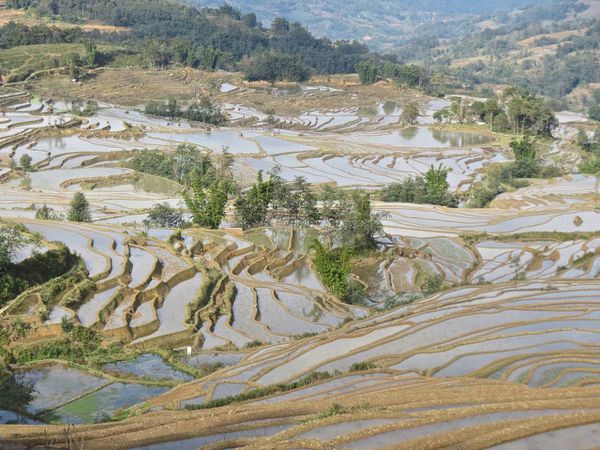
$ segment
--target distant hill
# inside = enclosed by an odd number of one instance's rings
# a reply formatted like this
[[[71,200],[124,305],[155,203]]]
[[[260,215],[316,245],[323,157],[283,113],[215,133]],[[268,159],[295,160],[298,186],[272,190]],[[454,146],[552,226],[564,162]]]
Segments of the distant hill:
[[[570,102],[582,107],[590,106],[592,90],[600,87],[600,20],[600,0],[511,0],[500,2],[493,0],[344,0],[342,8],[339,0],[230,0],[228,4],[245,12],[252,11],[268,25],[274,17],[282,15],[306,25],[312,33],[342,39],[358,39],[380,53],[388,54],[401,63],[414,63],[424,66],[432,73],[437,73],[456,79],[458,84],[518,85],[532,92],[559,99],[569,98]],[[186,0],[198,6],[222,4],[222,0]],[[565,105],[555,104],[559,109]]]
[[[492,16],[532,5],[549,4],[551,0],[508,0],[500,2],[496,0],[352,0],[345,1],[334,0],[231,0],[227,3],[246,12],[255,12],[260,20],[269,22],[279,15],[293,21],[298,21],[307,27],[314,34],[335,39],[360,39],[380,50],[390,49],[412,36],[416,28],[434,27],[440,31],[440,37],[449,37],[467,33],[474,29],[474,18],[482,16]],[[212,7],[222,5],[225,0],[185,0],[190,4]],[[446,25],[440,29],[439,24]]]

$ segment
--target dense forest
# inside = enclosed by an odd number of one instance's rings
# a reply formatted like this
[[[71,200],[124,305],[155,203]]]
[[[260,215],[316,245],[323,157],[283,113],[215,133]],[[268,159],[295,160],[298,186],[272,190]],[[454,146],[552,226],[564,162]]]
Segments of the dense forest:
[[[253,13],[242,14],[239,10],[226,6],[214,9],[200,10],[168,0],[125,0],[117,2],[110,0],[99,0],[92,2],[81,0],[8,0],[7,7],[28,9],[39,15],[50,16],[78,24],[90,20],[127,28],[127,32],[100,35],[105,42],[127,43],[135,50],[156,53],[151,64],[163,66],[176,61],[197,67],[235,69],[242,59],[253,57],[266,53],[291,55],[302,70],[309,69],[317,73],[344,73],[353,72],[357,63],[366,58],[369,52],[366,46],[353,41],[333,42],[326,38],[317,39],[298,23],[291,23],[282,18],[275,19],[270,29],[264,28]],[[52,27],[26,27],[10,24],[0,29],[0,45],[4,48],[21,44],[64,42],[72,42],[77,39],[77,31],[68,32],[60,31]],[[207,48],[211,53],[207,59]]]

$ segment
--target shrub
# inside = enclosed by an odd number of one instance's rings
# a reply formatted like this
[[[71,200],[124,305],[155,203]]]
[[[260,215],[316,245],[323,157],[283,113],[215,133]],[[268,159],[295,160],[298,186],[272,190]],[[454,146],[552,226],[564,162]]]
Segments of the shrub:
[[[349,369],[350,372],[357,372],[371,370],[376,368],[376,367],[373,363],[365,362],[358,362],[352,364]]]

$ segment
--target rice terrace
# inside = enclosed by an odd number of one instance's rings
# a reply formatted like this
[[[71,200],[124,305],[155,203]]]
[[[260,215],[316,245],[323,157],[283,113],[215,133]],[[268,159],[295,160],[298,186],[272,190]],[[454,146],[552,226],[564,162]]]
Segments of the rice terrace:
[[[388,449],[600,449],[600,3],[595,0],[510,0],[500,6],[491,1],[351,1],[342,13],[336,1],[86,0],[0,0],[0,449]]]

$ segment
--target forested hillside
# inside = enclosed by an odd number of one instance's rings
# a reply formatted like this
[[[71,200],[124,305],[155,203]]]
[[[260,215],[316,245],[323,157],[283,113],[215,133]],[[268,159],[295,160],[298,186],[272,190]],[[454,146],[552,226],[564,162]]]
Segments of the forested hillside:
[[[217,67],[235,70],[242,59],[270,51],[292,55],[302,64],[317,73],[342,73],[353,72],[357,63],[367,56],[368,50],[364,45],[351,42],[337,42],[313,37],[305,28],[282,19],[270,30],[259,25],[254,14],[242,14],[231,8],[224,7],[203,11],[168,0],[124,0],[117,2],[110,0],[85,1],[81,0],[7,0],[7,7],[27,10],[37,16],[44,16],[79,24],[89,21],[98,21],[111,25],[128,28],[129,32],[97,35],[91,37],[113,43],[126,44],[134,51],[144,53],[152,66],[164,66],[172,62],[181,62],[192,66]],[[6,25],[0,32],[0,44],[4,48],[22,44],[73,42],[73,33],[60,32],[50,27],[20,27]]]

